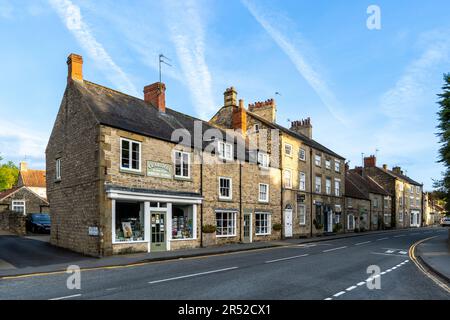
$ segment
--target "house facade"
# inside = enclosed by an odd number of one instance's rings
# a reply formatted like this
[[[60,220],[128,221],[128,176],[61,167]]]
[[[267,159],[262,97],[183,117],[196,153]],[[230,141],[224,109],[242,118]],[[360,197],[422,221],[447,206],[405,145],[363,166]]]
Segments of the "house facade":
[[[400,167],[395,167],[391,170],[389,170],[386,164],[381,168],[376,166],[376,156],[365,157],[363,171],[385,189],[392,197],[392,209],[391,220],[393,228],[399,228],[420,227],[422,224],[422,195],[423,185],[406,176]]]
[[[343,232],[343,214],[345,185],[344,180],[344,158],[312,139],[312,127],[310,119],[306,119],[292,122],[290,130],[276,123],[276,102],[272,99],[250,104],[245,109],[243,101],[238,105],[236,96],[237,94],[235,88],[230,88],[224,93],[232,96],[209,122],[223,129],[237,129],[245,134],[251,145],[259,150],[271,150],[271,156],[270,161],[280,168],[282,175],[282,180],[280,186],[282,203],[283,237],[305,237],[334,232]]]
[[[52,205],[51,211],[52,221],[51,243],[66,248],[89,255],[100,256],[133,252],[149,252],[173,250],[228,243],[249,242],[279,239],[282,235],[274,226],[281,224],[281,194],[277,191],[281,180],[281,169],[254,161],[242,136],[234,131],[225,132],[208,123],[168,108],[165,104],[165,84],[157,83],[144,88],[144,99],[139,99],[93,83],[83,79],[82,56],[71,54],[68,59],[68,83],[46,150],[48,199]]]

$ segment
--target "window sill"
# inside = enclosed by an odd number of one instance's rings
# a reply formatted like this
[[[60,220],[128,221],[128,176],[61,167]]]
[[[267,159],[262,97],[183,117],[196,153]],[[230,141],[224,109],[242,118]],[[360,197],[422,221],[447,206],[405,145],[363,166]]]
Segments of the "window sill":
[[[223,202],[233,202],[233,199],[231,198],[219,198],[218,201]]]
[[[170,239],[171,243],[172,241],[174,242],[189,241],[193,241],[198,239],[196,238],[186,238],[184,239]]]
[[[269,204],[269,200],[261,201],[263,200],[258,200],[258,203],[263,204]]]
[[[229,238],[236,237],[236,234],[232,235],[216,235],[216,238]]]
[[[61,183],[62,181],[62,179],[56,179],[55,178],[54,183]]]
[[[260,233],[262,234],[255,233],[255,236],[269,236],[272,234],[270,233]]]
[[[140,171],[129,170],[121,168],[119,170],[120,173],[132,174],[133,175],[145,176],[145,174]]]
[[[120,244],[135,244],[144,243],[148,243],[150,242],[145,240],[142,240],[138,241],[113,241],[112,243],[113,245]]]
[[[190,177],[184,177],[178,176],[174,176],[174,180],[181,181],[186,181],[191,182],[194,180]]]

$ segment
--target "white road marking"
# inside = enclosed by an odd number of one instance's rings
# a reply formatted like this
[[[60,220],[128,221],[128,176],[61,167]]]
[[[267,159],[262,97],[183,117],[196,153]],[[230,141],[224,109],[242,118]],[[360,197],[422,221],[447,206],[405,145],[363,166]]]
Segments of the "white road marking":
[[[364,241],[366,242],[356,243],[355,246],[357,246],[365,244],[371,243],[371,241]]]
[[[384,275],[386,274],[386,272],[382,272],[379,274]]]
[[[388,269],[387,271],[386,269],[386,273],[392,272],[392,269]]]
[[[170,281],[188,278],[204,275],[222,272],[238,269],[238,267],[229,267],[231,268],[227,268],[215,270],[204,272],[193,274],[186,275],[177,277],[159,280],[149,282],[149,284],[153,284]]]
[[[360,282],[356,285],[359,286],[361,286],[367,283],[365,282]]]
[[[390,254],[396,252],[393,250],[387,250],[386,253]]]
[[[401,251],[398,253],[405,255],[408,253],[405,251]]]
[[[381,238],[376,240],[376,241],[380,241],[390,239],[387,237],[383,238]]]
[[[371,252],[371,254],[382,255],[391,256],[402,257],[403,259],[404,255],[395,254],[379,253],[375,252]]]
[[[310,254],[304,254],[302,255],[293,256],[289,257],[283,258],[267,261],[264,263],[272,263],[282,261],[294,259],[302,257],[305,257],[309,255]]]
[[[394,270],[398,268],[397,266],[396,266],[391,269]]]
[[[333,299],[331,298],[327,298],[323,300],[329,301]]]
[[[398,235],[396,236],[393,237],[396,238],[407,236],[405,235]]]
[[[356,286],[352,286],[348,288],[347,287],[346,291],[351,291],[356,288],[358,287]]]
[[[333,295],[334,297],[338,297],[346,293],[344,292],[346,291],[342,291]]]
[[[342,246],[344,247],[340,247],[326,250],[323,251],[324,253],[333,251],[347,248],[347,246]]]
[[[403,261],[406,263],[407,263],[410,261],[408,260]]]
[[[77,294],[73,295],[61,297],[49,299],[50,300],[54,301],[59,300],[68,299],[72,298],[79,297],[82,295],[80,294]]]

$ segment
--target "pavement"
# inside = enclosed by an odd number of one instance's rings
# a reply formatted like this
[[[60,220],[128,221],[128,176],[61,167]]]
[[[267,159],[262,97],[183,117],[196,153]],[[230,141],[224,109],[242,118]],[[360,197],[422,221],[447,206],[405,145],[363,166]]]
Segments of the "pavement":
[[[443,233],[437,236],[418,245],[416,249],[416,256],[418,256],[423,264],[430,270],[433,272],[449,285],[450,285],[450,228],[447,233]]]
[[[334,235],[303,239],[289,239],[277,241],[231,244],[213,247],[149,253],[141,253],[121,255],[99,258],[89,257],[67,250],[49,245],[49,235],[32,235],[24,237],[20,237],[9,233],[0,234],[0,277],[22,275],[38,273],[55,272],[66,271],[68,265],[76,265],[83,269],[100,268],[104,267],[135,264],[149,262],[182,259],[220,254],[279,247],[286,246],[319,242],[347,238],[360,237],[369,234],[388,234],[398,232],[400,230],[390,230],[386,231],[375,231],[364,233],[353,233]]]
[[[447,235],[448,230],[441,228],[423,228],[377,233],[364,233],[354,237],[324,238],[314,242],[297,243],[293,240],[268,248],[234,252],[161,261],[150,261],[135,265],[99,268],[80,271],[80,289],[71,290],[66,286],[71,275],[60,273],[39,274],[22,277],[10,277],[0,279],[0,299],[72,300],[119,299],[141,300],[145,299],[182,300],[199,299],[214,300],[218,299],[231,300],[250,299],[254,300],[297,299],[346,300],[430,299],[450,300],[450,292],[443,289],[417,268],[408,255],[409,248],[421,240]]]

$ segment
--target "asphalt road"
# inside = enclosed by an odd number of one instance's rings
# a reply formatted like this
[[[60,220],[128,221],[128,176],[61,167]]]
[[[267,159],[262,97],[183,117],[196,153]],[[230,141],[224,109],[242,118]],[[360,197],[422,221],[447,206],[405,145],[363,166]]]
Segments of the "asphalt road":
[[[81,290],[68,290],[66,284],[69,274],[55,274],[0,280],[0,299],[168,299],[172,300],[191,299],[249,299],[253,300],[266,299],[326,299],[330,300],[353,299],[450,299],[450,295],[421,273],[409,258],[408,250],[411,245],[419,240],[438,235],[449,231],[440,228],[397,231],[385,234],[369,234],[359,237],[253,251],[172,261],[151,263],[139,266],[120,268],[85,271],[81,272]],[[382,273],[377,279],[368,283],[380,282],[380,289],[369,289],[366,280],[372,275],[367,273],[367,267],[377,265]]]

